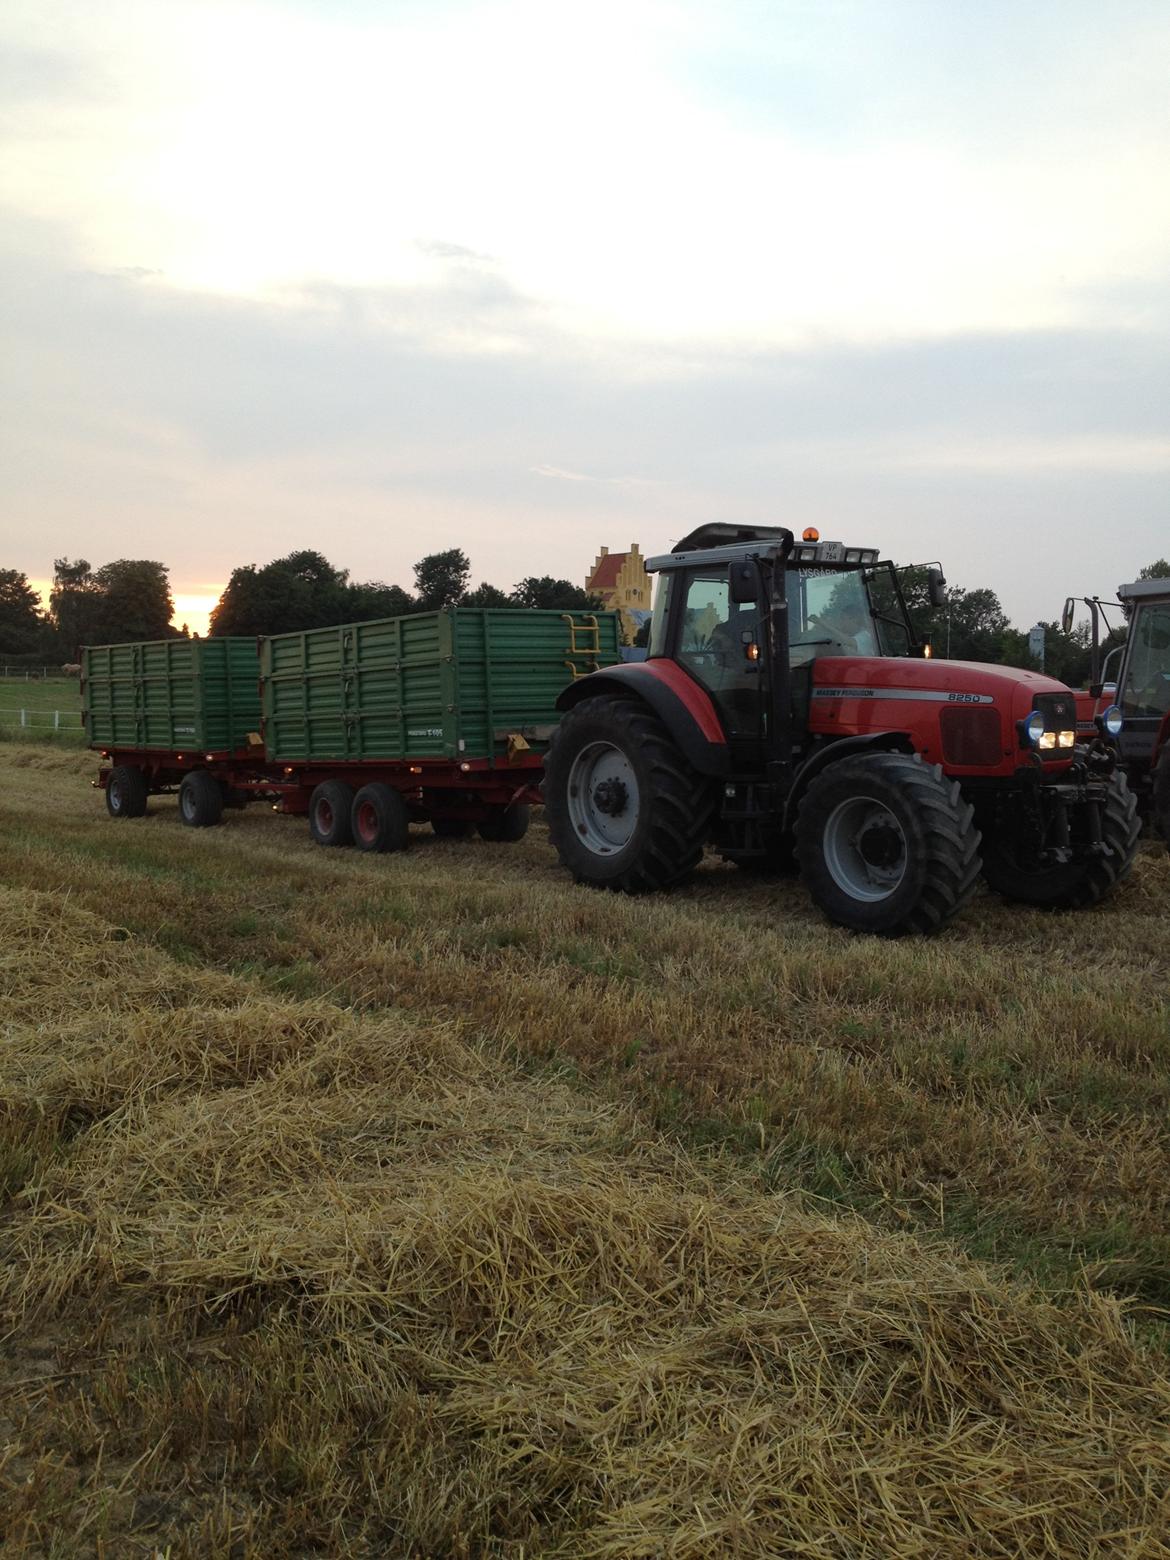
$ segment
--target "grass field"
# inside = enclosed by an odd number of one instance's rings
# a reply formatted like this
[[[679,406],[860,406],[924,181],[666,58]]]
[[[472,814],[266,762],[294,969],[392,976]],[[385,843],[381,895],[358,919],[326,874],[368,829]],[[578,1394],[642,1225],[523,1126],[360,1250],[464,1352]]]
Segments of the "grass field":
[[[36,1554],[566,1556],[1170,1556],[1170,1173],[1170,856],[1146,847],[1129,884],[1097,913],[1046,917],[982,897],[948,933],[928,943],[870,941],[824,925],[796,882],[763,886],[712,860],[675,895],[630,901],[571,887],[537,826],[520,846],[440,841],[420,829],[405,856],[375,859],[311,847],[304,822],[250,809],[211,831],[184,830],[170,798],[133,823],[107,820],[87,755],[8,742],[0,751],[0,951],[4,1342],[0,1362],[0,1531],[8,1552]]]
[[[80,747],[84,741],[81,727],[79,682],[76,676],[37,679],[12,676],[0,678],[0,740],[15,740],[23,742],[46,742],[56,745]]]

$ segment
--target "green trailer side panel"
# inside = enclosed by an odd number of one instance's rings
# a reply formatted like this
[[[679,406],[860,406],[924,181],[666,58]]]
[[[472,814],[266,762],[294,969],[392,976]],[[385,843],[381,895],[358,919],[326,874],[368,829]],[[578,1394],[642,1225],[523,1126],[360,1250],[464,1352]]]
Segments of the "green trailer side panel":
[[[174,752],[196,749],[218,752],[242,749],[260,724],[259,665],[256,642],[252,637],[200,640],[180,639],[84,648],[82,652],[83,716],[89,746],[140,748]]]
[[[274,637],[260,643],[266,751],[273,761],[345,761],[488,758],[505,752],[507,732],[556,724],[555,699],[574,677],[621,659],[618,614],[461,608]]]

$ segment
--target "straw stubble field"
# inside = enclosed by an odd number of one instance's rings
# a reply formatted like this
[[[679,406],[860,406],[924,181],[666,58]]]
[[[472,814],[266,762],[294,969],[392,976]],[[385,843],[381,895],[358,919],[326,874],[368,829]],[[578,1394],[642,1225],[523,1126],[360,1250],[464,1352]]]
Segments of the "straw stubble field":
[[[796,884],[760,885],[713,861],[669,899],[621,901],[568,886],[537,827],[520,847],[439,841],[419,831],[407,856],[380,860],[313,849],[301,822],[251,810],[210,831],[183,830],[170,799],[133,824],[107,820],[83,754],[0,745],[0,944],[4,1335],[0,1359],[0,1529],[7,1552],[116,1555],[765,1556],[1170,1555],[1170,1384],[1162,1324],[1170,1297],[1167,857],[1148,849],[1118,900],[1094,915],[1042,917],[986,897],[933,943],[881,943],[825,927]]]

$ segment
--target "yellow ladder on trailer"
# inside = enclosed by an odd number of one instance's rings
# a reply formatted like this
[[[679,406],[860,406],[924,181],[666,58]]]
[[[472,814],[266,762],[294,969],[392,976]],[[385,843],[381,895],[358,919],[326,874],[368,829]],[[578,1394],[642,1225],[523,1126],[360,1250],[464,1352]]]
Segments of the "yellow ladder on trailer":
[[[579,620],[573,613],[563,613],[562,617],[569,627],[569,658],[564,663],[574,680],[589,673],[600,669],[600,627],[596,614],[590,614]],[[576,664],[576,657],[590,657],[583,669]],[[579,642],[578,635],[588,642]]]

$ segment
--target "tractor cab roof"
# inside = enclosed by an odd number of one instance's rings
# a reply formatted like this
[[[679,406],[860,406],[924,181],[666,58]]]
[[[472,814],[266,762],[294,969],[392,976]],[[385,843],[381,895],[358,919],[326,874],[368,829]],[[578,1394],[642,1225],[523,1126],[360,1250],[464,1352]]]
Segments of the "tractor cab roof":
[[[806,530],[801,541],[797,542],[792,531],[782,528],[717,522],[700,526],[679,541],[670,553],[646,559],[647,572],[667,571],[695,564],[712,565],[729,564],[750,555],[763,553],[782,556],[790,567],[813,566],[820,568],[854,568],[875,564],[880,556],[876,549],[845,548],[840,542],[821,541],[815,529]]]
[[[1170,578],[1163,577],[1139,581],[1118,586],[1118,597],[1120,601],[1135,601],[1150,598],[1170,598]]]

